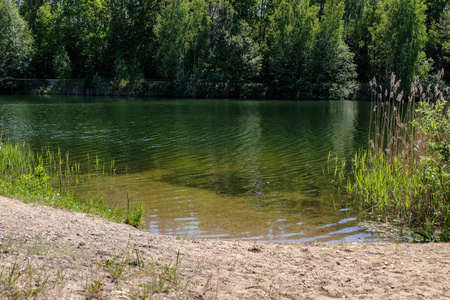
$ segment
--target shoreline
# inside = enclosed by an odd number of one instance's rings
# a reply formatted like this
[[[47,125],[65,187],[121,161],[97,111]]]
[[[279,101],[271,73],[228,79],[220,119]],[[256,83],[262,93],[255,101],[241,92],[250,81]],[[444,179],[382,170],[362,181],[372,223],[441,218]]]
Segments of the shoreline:
[[[195,98],[204,99],[228,99],[251,100],[271,100],[275,101],[279,100],[302,101],[308,100],[317,101],[327,101],[332,100],[337,101],[345,99],[327,99],[323,98],[307,99],[300,99],[293,97],[284,97],[276,92],[275,84],[271,83],[263,83],[251,82],[246,84],[244,89],[239,94],[229,93],[218,93],[210,95],[206,94],[198,94],[193,97],[189,97],[185,95],[178,95],[174,92],[176,89],[176,82],[164,80],[155,80],[145,79],[143,85],[136,88],[130,83],[120,88],[115,86],[111,80],[103,80],[97,83],[93,86],[89,84],[87,79],[59,79],[43,78],[39,79],[33,78],[16,78],[10,80],[13,87],[9,90],[0,90],[0,94],[7,95],[58,95],[88,97],[94,96],[103,97],[120,97],[143,98],[153,99],[154,98],[187,99]],[[369,84],[364,82],[359,82],[353,96],[344,100],[371,101],[371,94]]]
[[[395,244],[380,242],[367,244],[355,243],[342,244],[264,242],[260,241],[224,240],[173,237],[154,234],[78,212],[71,212],[38,204],[27,204],[18,200],[0,197],[0,275],[0,299],[7,298],[14,294],[24,298],[31,293],[34,299],[134,299],[146,296],[151,299],[328,299],[336,298],[370,299],[446,299],[450,294],[450,244]],[[16,275],[23,273],[13,284],[7,282],[6,274],[12,274],[13,267]]]

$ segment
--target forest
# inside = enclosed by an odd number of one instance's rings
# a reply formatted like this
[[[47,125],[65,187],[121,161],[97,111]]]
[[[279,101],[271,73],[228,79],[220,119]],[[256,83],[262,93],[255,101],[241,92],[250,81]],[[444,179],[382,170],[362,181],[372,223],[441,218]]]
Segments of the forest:
[[[0,0],[0,85],[4,90],[13,78],[37,78],[80,79],[92,86],[106,80],[113,86],[120,88],[129,85],[144,89],[150,80],[170,82],[173,95],[180,97],[241,97],[251,88],[266,87],[271,98],[294,99],[351,99],[360,85],[376,77],[378,82],[387,82],[392,72],[398,75],[403,87],[408,87],[416,75],[429,82],[437,80],[435,74],[441,69],[447,70],[450,63],[450,6],[448,0],[139,0]],[[448,81],[450,74],[445,74],[444,80]]]

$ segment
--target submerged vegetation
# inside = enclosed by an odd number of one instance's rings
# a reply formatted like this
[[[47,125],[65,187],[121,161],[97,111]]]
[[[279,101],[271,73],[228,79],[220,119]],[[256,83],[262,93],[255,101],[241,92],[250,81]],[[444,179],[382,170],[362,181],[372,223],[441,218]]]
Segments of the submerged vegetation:
[[[407,101],[404,97],[404,93],[399,91],[400,82],[392,74],[390,89],[384,89],[373,80],[371,84],[378,92],[375,99],[371,122],[373,126],[369,140],[369,150],[355,154],[353,169],[354,184],[348,184],[348,190],[363,201],[363,206],[373,213],[385,216],[398,225],[407,227],[427,240],[436,241],[450,241],[450,111],[444,98],[444,92],[440,91],[439,85],[422,87],[417,78],[413,81]]]
[[[108,205],[104,199],[97,194],[90,193],[88,189],[89,179],[82,175],[80,163],[72,162],[68,154],[62,154],[60,150],[54,152],[46,148],[37,152],[30,149],[26,144],[16,145],[11,142],[0,142],[0,194],[10,197],[17,197],[26,202],[35,202],[75,211],[90,213],[118,222],[123,222],[139,228],[143,220],[144,207],[129,201],[127,208],[122,209]],[[105,170],[100,164],[97,157],[94,167],[96,177],[105,175]]]

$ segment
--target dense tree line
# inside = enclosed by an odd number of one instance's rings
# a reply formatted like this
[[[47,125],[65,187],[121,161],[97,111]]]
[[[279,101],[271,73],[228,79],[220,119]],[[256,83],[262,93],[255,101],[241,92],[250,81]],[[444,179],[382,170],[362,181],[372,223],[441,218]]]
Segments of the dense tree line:
[[[394,71],[406,85],[417,75],[424,77],[448,66],[450,62],[450,13],[448,0],[145,0],[24,0],[18,1],[0,0],[0,80],[17,77],[42,78],[81,78],[93,85],[100,80],[107,79],[118,87],[143,84],[147,78],[172,81],[175,95],[196,97],[241,96],[249,87],[268,86],[273,97],[302,99],[349,98],[354,92],[358,82],[367,82],[375,75],[382,82]]]

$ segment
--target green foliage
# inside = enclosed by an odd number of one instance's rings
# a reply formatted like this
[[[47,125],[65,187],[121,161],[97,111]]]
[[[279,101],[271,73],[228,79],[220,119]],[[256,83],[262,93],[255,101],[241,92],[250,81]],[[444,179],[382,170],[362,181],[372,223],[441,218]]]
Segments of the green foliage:
[[[308,73],[308,65],[318,25],[317,15],[319,10],[319,7],[309,5],[309,1],[292,1],[286,0],[279,3],[275,11],[271,22],[274,26],[272,30],[272,38],[273,42],[272,51],[272,60],[271,65],[279,92],[283,97],[294,98],[299,97],[301,92],[305,89],[308,83],[305,79]]]
[[[397,93],[399,84],[393,75],[391,82],[391,89],[385,93],[380,92],[375,103],[372,119],[375,125],[370,142],[370,150],[355,155],[353,170],[354,184],[347,189],[363,200],[364,205],[377,214],[389,216],[401,226],[406,225],[418,234],[429,240],[450,241],[450,231],[450,114],[446,109],[446,103],[437,85],[433,91],[430,86],[425,90],[418,84],[418,78],[413,82],[409,99],[407,104],[403,103],[403,92]],[[420,100],[416,105],[415,100],[416,95],[420,96]]]
[[[126,87],[130,81],[131,76],[126,61],[122,58],[117,58],[114,65],[115,67],[115,75],[113,80],[111,83],[113,88],[116,89],[122,89]]]
[[[426,52],[427,56],[433,64],[434,69],[439,70],[443,69],[447,70],[450,65],[450,14],[449,7],[447,2],[447,8],[440,12],[438,19],[431,19],[428,28],[428,41],[426,47]],[[447,74],[445,80],[446,78],[448,82],[449,75]]]
[[[320,21],[319,29],[320,33],[327,37],[332,45],[338,45],[342,43],[343,27],[344,23],[342,19],[344,12],[344,2],[340,0],[327,0],[325,4],[323,11],[323,15]]]
[[[212,87],[212,96],[223,96],[227,95],[240,96],[245,83],[250,82],[259,74],[261,67],[261,58],[259,54],[259,49],[252,39],[250,29],[248,25],[245,21],[237,19],[237,15],[231,5],[223,1],[213,1],[209,11],[211,22],[208,38],[210,47],[208,55],[205,60],[202,72],[206,82],[210,83]]]
[[[309,4],[309,1],[299,0],[280,1],[273,16],[273,25],[272,68],[278,92],[284,97],[291,98],[303,98],[348,99],[356,88],[354,80],[356,76],[353,56],[348,47],[343,41],[343,25],[342,16],[344,12],[344,3],[340,1],[330,0],[325,3],[322,12],[322,18],[318,18],[319,7]]]
[[[371,68],[371,59],[369,55],[369,45],[371,45],[371,37],[369,29],[373,24],[375,16],[376,2],[369,0],[347,0],[344,15],[344,39],[350,50],[354,55],[354,62],[356,65],[356,71],[358,75],[358,80],[361,82],[368,82],[373,76],[373,72]]]
[[[72,71],[72,67],[70,59],[66,50],[64,47],[59,47],[53,60],[53,65],[54,71],[58,78],[63,79],[71,78],[70,77]]]
[[[388,75],[393,71],[399,75],[404,86],[408,85],[416,74],[424,78],[429,72],[449,67],[450,61],[449,7],[447,0],[313,0],[244,0],[163,0],[95,0],[63,1],[26,0],[18,1],[21,14],[31,30],[34,42],[28,29],[21,25],[23,34],[14,34],[11,38],[22,51],[10,51],[0,58],[0,77],[21,77],[25,72],[37,78],[81,78],[90,83],[96,75],[109,80],[112,93],[125,89],[128,94],[145,94],[148,90],[147,79],[168,80],[168,90],[173,96],[206,97],[245,97],[249,87],[258,84],[268,88],[268,96],[297,99],[347,99],[352,97],[356,88],[355,79],[364,82],[374,75],[389,81]],[[1,5],[14,8],[2,11],[2,16],[15,10],[12,19],[24,23],[18,14],[15,1],[2,0]],[[36,51],[30,66],[32,44]],[[6,30],[1,30],[0,39],[4,39]]]
[[[442,42],[442,49],[445,62],[448,64],[450,63],[450,11],[448,10],[447,10],[442,18],[440,23],[439,34],[441,38]]]
[[[9,79],[22,76],[26,73],[33,51],[32,46],[33,38],[27,27],[26,23],[19,14],[18,6],[14,2],[7,0],[0,0],[0,88],[5,88],[10,84]]]
[[[309,79],[311,90],[309,95],[321,95],[321,98],[332,99],[349,99],[354,92],[356,88],[354,80],[356,77],[355,66],[353,63],[353,53],[350,52],[348,47],[343,41],[343,24],[342,17],[344,13],[344,3],[339,0],[328,0],[325,5],[314,45],[312,50],[310,79]]]
[[[39,10],[42,6],[47,5],[51,5],[47,2],[49,1],[41,0],[24,0],[20,1],[16,1],[20,3],[20,14],[29,25],[33,33],[36,32],[36,26],[37,28]]]
[[[110,16],[107,12],[108,1],[104,0],[81,0],[79,1],[70,1],[65,4],[62,13],[62,20],[64,28],[64,40],[69,53],[73,52],[77,54],[77,59],[73,61],[75,65],[76,76],[84,78],[93,76],[97,70],[101,70],[103,54],[107,47],[107,37],[109,30],[109,26]]]
[[[192,96],[201,95],[210,97],[228,95],[239,96],[245,84],[257,76],[261,67],[261,61],[258,48],[251,37],[251,31],[247,23],[241,20],[237,19],[237,15],[230,4],[224,1],[213,1],[209,3],[203,0],[190,1],[184,0],[164,2],[155,27],[155,33],[159,45],[156,55],[156,59],[161,62],[160,73],[166,77],[174,80],[176,84],[176,94],[182,96]]]
[[[160,62],[160,73],[167,78],[174,79],[178,77],[180,73],[184,73],[184,64],[185,56],[191,41],[191,36],[189,36],[189,29],[192,13],[190,15],[190,2],[185,0],[177,0],[171,1],[167,0],[163,2],[161,11],[157,18],[156,24],[154,30],[159,46],[156,55],[157,60]]]
[[[436,103],[428,101],[420,102],[417,111],[417,117],[413,123],[425,137],[427,141],[425,154],[421,156],[418,166],[420,172],[415,176],[420,180],[419,191],[429,203],[426,203],[427,208],[435,209],[435,215],[432,221],[442,223],[450,223],[450,214],[447,213],[450,206],[450,112],[446,110],[447,101],[439,98]],[[450,227],[445,227],[444,234],[450,235]],[[443,211],[436,211],[436,207],[445,207]]]
[[[427,21],[426,19],[428,40],[425,49],[426,54],[435,70],[448,69],[450,63],[448,60],[450,52],[449,51],[448,44],[450,39],[449,22],[449,2],[445,0],[428,0],[427,3]]]
[[[69,67],[70,61],[69,57],[66,57],[68,54],[63,42],[63,36],[60,24],[61,22],[61,8],[58,4],[54,9],[48,2],[39,7],[37,10],[33,24],[35,40],[34,40],[37,50],[33,58],[32,64],[32,68],[37,78],[51,78],[70,75]],[[59,52],[59,59],[55,58]]]
[[[424,47],[427,40],[426,15],[426,6],[422,0],[385,0],[379,2],[376,11],[376,21],[370,29],[372,36],[371,54],[373,63],[376,65],[377,71],[376,75],[380,75],[388,80],[387,76],[392,72],[398,74],[405,87],[412,81],[414,76],[427,74],[428,69],[423,69],[426,64],[421,63],[425,58]]]
[[[159,5],[161,1],[153,0],[146,0],[142,1],[134,0],[114,0],[109,2],[106,8],[111,16],[109,21],[107,34],[106,38],[107,42],[102,60],[102,74],[97,69],[97,72],[106,78],[110,78],[115,75],[115,64],[112,64],[118,59],[123,60],[130,77],[130,82],[134,82],[135,78],[142,77],[147,78],[156,76],[159,63],[154,62],[156,47],[154,28],[157,16],[160,10]]]

